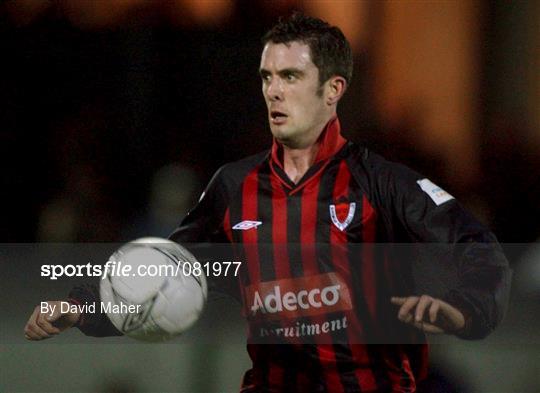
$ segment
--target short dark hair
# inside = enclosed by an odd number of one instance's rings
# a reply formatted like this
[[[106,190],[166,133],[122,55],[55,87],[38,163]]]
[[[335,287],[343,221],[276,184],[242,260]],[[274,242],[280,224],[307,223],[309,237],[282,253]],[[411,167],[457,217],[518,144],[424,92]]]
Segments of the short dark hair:
[[[310,49],[312,61],[319,70],[319,80],[321,85],[335,75],[342,76],[349,83],[351,82],[353,69],[353,60],[352,51],[349,43],[340,29],[336,26],[332,26],[323,20],[305,15],[299,12],[294,12],[290,17],[286,18],[281,17],[276,25],[269,30],[262,38],[263,46],[270,42],[287,44],[295,41],[299,41],[308,45]]]

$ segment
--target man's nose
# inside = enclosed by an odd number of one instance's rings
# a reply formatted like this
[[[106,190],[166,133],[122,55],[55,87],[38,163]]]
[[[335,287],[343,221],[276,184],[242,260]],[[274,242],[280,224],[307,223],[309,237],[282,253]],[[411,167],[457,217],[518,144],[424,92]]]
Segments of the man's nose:
[[[271,101],[278,101],[283,99],[283,87],[281,81],[277,78],[272,78],[272,80],[268,83],[267,87],[267,91],[268,99]]]

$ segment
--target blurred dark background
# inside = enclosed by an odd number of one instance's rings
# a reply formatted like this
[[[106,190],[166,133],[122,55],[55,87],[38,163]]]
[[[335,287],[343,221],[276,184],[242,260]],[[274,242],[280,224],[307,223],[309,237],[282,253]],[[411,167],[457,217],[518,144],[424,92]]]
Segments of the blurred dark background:
[[[444,1],[154,0],[76,1],[19,0],[0,3],[0,130],[1,136],[3,220],[0,242],[121,242],[142,236],[166,236],[178,224],[218,166],[268,148],[271,141],[258,73],[262,34],[281,16],[297,9],[339,25],[352,44],[355,55],[355,73],[351,87],[338,108],[345,135],[392,160],[403,162],[443,186],[495,232],[502,243],[520,243],[511,259],[516,278],[508,317],[499,330],[485,341],[471,343],[443,336],[430,347],[433,359],[429,391],[538,391],[540,269],[538,241],[540,230],[540,1],[466,0]],[[81,345],[77,332],[70,332],[52,344],[24,344],[22,328],[32,305],[44,297],[39,285],[32,284],[34,266],[18,269],[4,277],[6,312],[2,312],[2,391],[97,391],[237,391],[242,373],[248,366],[242,326],[210,331],[224,343],[220,346],[181,338],[182,347],[125,345],[113,338]],[[210,325],[222,318],[220,309],[206,314]],[[15,305],[9,290],[25,296]],[[58,297],[68,290],[57,285]]]
[[[472,1],[408,2],[197,1],[7,1],[1,5],[1,124],[4,170],[2,174],[5,216],[1,237],[3,242],[60,241],[122,241],[141,234],[168,234],[219,165],[268,148],[271,141],[257,72],[263,33],[281,16],[297,8],[341,26],[354,47],[356,62],[354,81],[339,109],[346,136],[364,143],[391,160],[403,161],[448,189],[494,230],[502,242],[526,242],[535,240],[540,234],[540,143],[539,2]],[[180,203],[162,195],[182,191],[193,195]],[[157,217],[169,217],[163,225],[149,223]]]

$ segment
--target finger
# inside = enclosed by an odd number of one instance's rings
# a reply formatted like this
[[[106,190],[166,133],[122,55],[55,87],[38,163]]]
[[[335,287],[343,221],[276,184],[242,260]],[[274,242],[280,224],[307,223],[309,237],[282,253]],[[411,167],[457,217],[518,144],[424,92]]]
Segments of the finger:
[[[29,340],[36,341],[38,341],[44,339],[44,338],[33,332],[29,330],[25,334],[25,338]]]
[[[39,336],[43,338],[47,338],[50,337],[49,333],[48,333],[39,326],[38,321],[39,318],[41,314],[38,309],[38,311],[35,315],[34,320],[29,324],[29,328],[35,333]]]
[[[436,334],[441,334],[445,332],[443,329],[437,326],[427,322],[415,322],[411,324],[418,329],[423,331],[427,333]]]
[[[405,297],[391,297],[391,299],[390,299],[392,304],[401,306],[402,305],[404,304],[407,298]]]
[[[60,304],[58,304],[53,308],[53,312],[51,314],[47,315],[46,320],[49,322],[53,322],[58,320],[63,314],[61,311],[61,309]],[[55,302],[58,303],[60,302]]]
[[[31,324],[34,320],[35,321],[40,312],[40,308],[37,306],[36,306],[33,311],[31,315],[28,320],[27,324]]]
[[[25,330],[25,333],[29,335],[31,337],[36,340],[39,340],[50,337],[50,335],[34,323],[32,324],[28,324]]]
[[[423,319],[426,308],[431,304],[433,300],[434,299],[429,296],[425,295],[422,295],[416,307],[415,316],[415,320],[418,322],[422,321]]]
[[[28,323],[25,327],[24,331],[25,335],[25,338],[29,340],[40,340],[41,338],[41,337],[32,331]]]
[[[401,321],[406,323],[409,324],[413,324],[414,322],[414,318],[412,314],[411,313],[407,313],[404,318],[401,319]]]
[[[401,307],[398,313],[398,318],[403,321],[405,321],[407,314],[409,314],[414,307],[415,307],[419,300],[419,298],[415,296],[411,296],[413,297],[408,297]]]
[[[45,337],[47,333],[42,331],[36,324],[36,320],[40,313],[39,307],[35,307],[35,308],[28,321],[24,328],[25,338],[27,335],[29,339],[34,340],[40,340]]]
[[[443,301],[440,301],[440,305],[439,318],[447,331],[453,331],[461,329],[465,325],[465,321],[463,313],[449,304]],[[440,325],[442,324],[438,323]]]
[[[430,320],[431,323],[435,323],[437,319],[437,318],[441,303],[438,301],[433,301],[429,310],[429,314]]]
[[[59,328],[53,326],[47,319],[45,314],[40,313],[38,317],[37,318],[37,325],[42,329],[49,334],[53,334],[54,335],[60,333],[60,329],[57,329]]]

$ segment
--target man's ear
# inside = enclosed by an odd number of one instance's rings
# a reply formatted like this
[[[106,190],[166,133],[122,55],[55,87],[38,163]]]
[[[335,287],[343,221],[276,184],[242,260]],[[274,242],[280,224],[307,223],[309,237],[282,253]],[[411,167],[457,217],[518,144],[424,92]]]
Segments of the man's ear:
[[[328,105],[332,105],[337,103],[341,98],[345,92],[347,88],[347,82],[344,77],[338,76],[332,76],[327,82],[327,89],[326,100]]]

